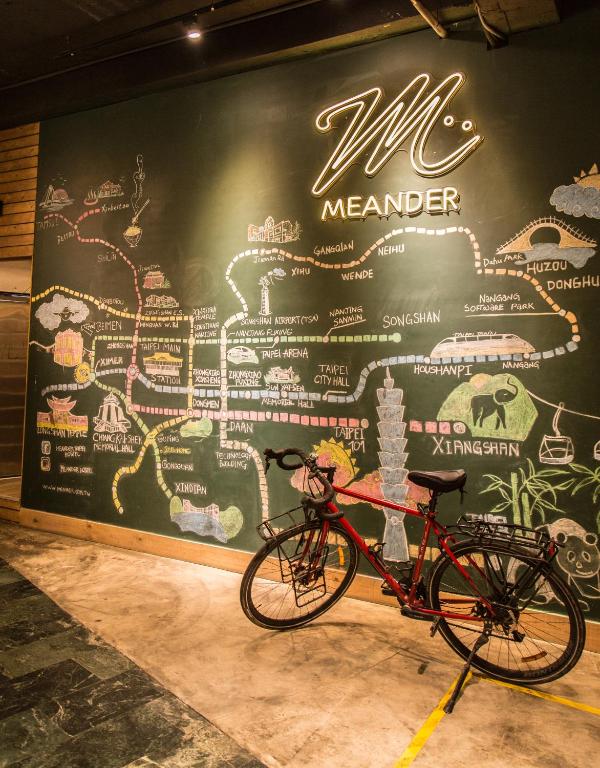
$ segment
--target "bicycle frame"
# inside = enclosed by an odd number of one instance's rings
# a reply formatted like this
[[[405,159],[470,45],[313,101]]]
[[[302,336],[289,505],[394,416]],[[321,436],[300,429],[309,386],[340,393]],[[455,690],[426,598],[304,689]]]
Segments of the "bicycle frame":
[[[370,496],[337,486],[332,484],[334,491],[339,494],[352,497],[362,501],[419,518],[424,521],[425,525],[411,579],[410,587],[407,592],[404,587],[388,570],[378,554],[370,548],[362,537],[343,515],[336,520],[352,538],[366,559],[387,584],[402,604],[424,616],[437,617],[482,623],[483,617],[437,610],[425,607],[422,600],[416,594],[421,575],[426,551],[432,532],[437,536],[440,547],[452,561],[458,571],[493,616],[495,612],[489,601],[483,596],[470,576],[455,556],[446,540],[455,541],[446,528],[437,522],[436,517],[437,494],[433,493],[425,511],[417,510],[392,502]],[[327,539],[330,523],[323,519],[322,533],[318,546]],[[457,604],[472,603],[472,598],[457,598],[448,598],[447,602]],[[330,513],[340,514],[340,509],[332,502],[328,502],[327,507]],[[468,557],[469,563],[489,581],[479,566],[472,558]]]
[[[443,709],[451,713],[472,665],[497,679],[518,683],[549,682],[566,673],[581,655],[585,641],[584,618],[575,596],[551,567],[560,545],[547,531],[514,523],[489,521],[483,516],[460,517],[455,523],[444,526],[437,521],[437,503],[443,492],[464,488],[466,473],[425,472],[408,474],[409,479],[430,490],[428,504],[418,503],[416,509],[334,484],[335,467],[319,467],[316,456],[295,448],[276,451],[268,448],[264,451],[267,469],[271,460],[286,471],[302,470],[292,485],[303,492],[299,505],[262,521],[256,529],[265,543],[250,563],[241,582],[240,599],[245,615],[258,626],[270,629],[289,629],[302,626],[323,614],[346,592],[357,572],[359,550],[382,580],[382,593],[396,596],[403,616],[432,622],[430,634],[438,632],[466,662]],[[344,496],[401,515],[419,518],[424,525],[416,559],[395,567],[384,560],[383,542],[368,543],[343,515]],[[561,619],[545,624],[539,601],[533,605],[534,621],[528,627],[520,620],[537,594],[547,594],[546,588],[560,605]],[[424,589],[423,566],[432,535],[441,553],[431,568],[428,588]],[[495,639],[512,643],[529,643],[520,647],[497,643]],[[342,510],[336,506],[336,493],[341,501]],[[549,654],[544,645],[557,646]],[[473,642],[463,640],[465,630]],[[302,461],[285,461],[291,455]],[[494,638],[483,655],[479,652]],[[391,517],[390,524],[401,522]]]

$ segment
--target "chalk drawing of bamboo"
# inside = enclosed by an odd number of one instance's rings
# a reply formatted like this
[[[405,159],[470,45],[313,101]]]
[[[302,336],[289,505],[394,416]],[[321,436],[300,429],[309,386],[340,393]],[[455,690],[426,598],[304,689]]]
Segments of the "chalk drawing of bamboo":
[[[408,490],[406,479],[408,472],[405,466],[408,455],[405,451],[407,440],[404,436],[406,424],[403,420],[405,407],[402,403],[403,399],[403,390],[394,386],[394,381],[387,367],[383,387],[377,389],[378,406],[379,458],[382,481],[381,489],[385,499],[401,504],[405,502]],[[385,545],[383,549],[383,557],[389,561],[400,562],[409,561],[408,545],[404,523],[405,513],[384,510],[386,521],[384,536]]]

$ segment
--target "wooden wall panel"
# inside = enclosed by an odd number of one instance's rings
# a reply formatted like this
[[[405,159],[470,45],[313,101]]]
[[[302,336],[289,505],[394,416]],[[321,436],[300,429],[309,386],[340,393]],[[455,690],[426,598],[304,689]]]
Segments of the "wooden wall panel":
[[[0,199],[3,205],[0,221],[0,292],[28,293],[30,289],[35,219],[35,206],[39,141],[39,124],[35,123],[0,131]],[[24,413],[28,314],[30,305],[3,301],[0,305],[0,477],[21,475],[22,440]]]
[[[31,283],[31,260],[27,258],[19,259],[13,259],[5,258],[0,264],[0,290],[8,292],[19,293],[30,293]]]
[[[21,474],[23,431],[25,399],[27,339],[29,303],[0,302],[0,477],[17,476]],[[0,277],[2,273],[2,266],[0,262]]]
[[[4,204],[3,213],[0,217],[0,260],[20,258],[31,259],[33,254],[33,240],[39,142],[39,123],[33,123],[27,125],[0,131],[0,199]],[[1,283],[0,290],[6,290]]]
[[[22,125],[17,127],[6,129],[0,132],[0,141],[19,140],[29,136],[39,136],[40,124],[36,122]]]

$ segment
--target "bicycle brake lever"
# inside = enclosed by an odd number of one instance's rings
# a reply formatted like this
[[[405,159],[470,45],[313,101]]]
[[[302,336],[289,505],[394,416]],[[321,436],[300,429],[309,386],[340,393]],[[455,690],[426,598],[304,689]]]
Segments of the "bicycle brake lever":
[[[266,476],[270,466],[270,460],[269,458],[265,458],[264,471]]]

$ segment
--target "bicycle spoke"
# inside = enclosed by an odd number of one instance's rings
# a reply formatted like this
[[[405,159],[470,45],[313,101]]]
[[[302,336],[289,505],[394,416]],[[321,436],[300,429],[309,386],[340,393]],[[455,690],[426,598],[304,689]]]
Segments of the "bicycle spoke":
[[[513,680],[543,678],[566,664],[573,655],[574,610],[566,595],[566,587],[560,588],[560,582],[534,557],[522,556],[501,544],[480,546],[474,543],[457,548],[458,566],[449,557],[441,563],[436,579],[434,608],[455,614],[463,614],[465,619],[441,620],[440,629],[450,644],[464,656],[468,655],[483,630],[484,618],[489,624],[491,630],[488,641],[477,653],[473,663],[494,674]],[[452,603],[455,598],[465,598],[466,603]],[[466,571],[472,583],[461,575],[461,568]],[[576,655],[580,654],[582,642],[579,637]],[[551,605],[553,613],[549,614],[544,609]],[[481,621],[472,621],[479,616]]]
[[[338,529],[329,529],[327,536],[323,536],[322,529],[314,523],[299,531],[291,530],[287,539],[284,530],[279,534],[272,547],[254,570],[247,594],[250,610],[260,616],[261,622],[268,622],[282,627],[301,622],[310,617],[331,601],[333,595],[340,589],[349,570],[354,574],[357,555],[356,550],[350,551],[351,542],[345,534]]]

